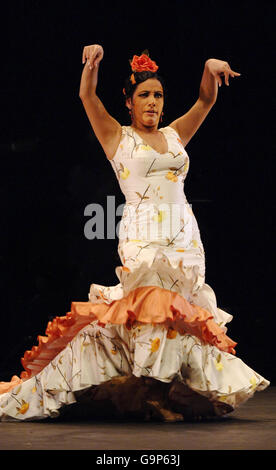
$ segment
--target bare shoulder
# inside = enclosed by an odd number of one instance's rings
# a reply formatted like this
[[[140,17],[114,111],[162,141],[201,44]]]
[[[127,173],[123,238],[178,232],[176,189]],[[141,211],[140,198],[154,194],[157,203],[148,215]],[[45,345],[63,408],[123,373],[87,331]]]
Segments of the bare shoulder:
[[[177,125],[177,121],[174,121],[167,126],[167,127],[172,130],[173,130],[176,136],[180,141],[181,139],[182,144],[184,145],[183,139],[181,135],[180,134],[179,129]]]
[[[179,132],[178,130],[176,121],[174,121],[167,126],[167,127],[172,128],[178,135],[179,137]]]
[[[189,110],[185,114],[181,116],[170,124],[169,126],[173,128],[177,132],[185,147],[197,131],[203,122],[210,111],[214,103],[205,103],[200,97]]]

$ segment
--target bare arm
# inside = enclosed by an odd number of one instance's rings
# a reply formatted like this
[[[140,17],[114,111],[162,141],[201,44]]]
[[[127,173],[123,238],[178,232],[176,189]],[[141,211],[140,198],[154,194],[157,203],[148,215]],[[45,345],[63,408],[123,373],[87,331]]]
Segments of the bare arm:
[[[229,87],[229,74],[233,77],[241,75],[233,71],[232,71],[228,63],[217,59],[208,59],[205,63],[202,79],[200,85],[199,98],[189,111],[181,117],[177,119],[170,124],[178,133],[185,147],[197,131],[207,116],[217,99],[218,85],[221,86],[222,82],[221,76],[225,75],[225,82]]]
[[[80,85],[79,95],[87,115],[95,134],[103,148],[104,151],[108,159],[112,159],[115,153],[120,141],[122,129],[120,123],[108,113],[103,104],[97,95],[96,91],[98,80],[98,73],[99,63],[103,57],[103,50],[101,46],[97,45],[93,45],[84,47],[82,60],[85,65],[82,73]]]

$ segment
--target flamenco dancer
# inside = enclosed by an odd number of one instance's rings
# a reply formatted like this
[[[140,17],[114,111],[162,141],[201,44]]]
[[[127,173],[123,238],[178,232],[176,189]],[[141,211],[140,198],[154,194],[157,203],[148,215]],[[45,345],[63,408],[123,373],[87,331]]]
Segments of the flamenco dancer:
[[[131,73],[124,86],[125,103],[131,116],[131,125],[123,126],[109,114],[96,93],[99,64],[103,57],[103,48],[99,45],[90,45],[83,48],[83,68],[79,94],[90,123],[113,169],[126,200],[120,225],[118,251],[122,265],[114,269],[120,282],[113,287],[92,283],[88,302],[72,302],[70,312],[48,323],[45,336],[38,336],[38,345],[25,352],[22,362],[24,370],[19,377],[13,376],[11,382],[0,382],[0,420],[39,420],[57,415],[81,403],[92,414],[99,410],[106,411],[112,416],[131,416],[147,420],[154,419],[169,421],[222,416],[231,412],[259,391],[267,387],[270,383],[235,355],[236,343],[226,335],[226,325],[233,317],[217,306],[215,293],[205,281],[205,264],[204,251],[197,222],[183,190],[189,166],[189,158],[185,148],[216,102],[218,89],[223,79],[228,87],[230,78],[241,76],[224,61],[209,58],[205,64],[197,101],[188,112],[165,127],[158,127],[162,121],[165,90],[163,79],[157,73],[158,67],[145,50],[141,56],[135,55],[130,63]]]

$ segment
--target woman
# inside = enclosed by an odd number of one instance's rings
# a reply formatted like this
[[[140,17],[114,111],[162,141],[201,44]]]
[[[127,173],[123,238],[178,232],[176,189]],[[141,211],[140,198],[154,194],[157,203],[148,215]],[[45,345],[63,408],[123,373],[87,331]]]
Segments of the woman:
[[[190,111],[164,128],[158,128],[163,113],[164,97],[163,79],[157,74],[158,66],[145,54],[134,56],[131,64],[132,72],[123,90],[131,117],[131,126],[121,126],[106,110],[96,93],[99,63],[103,57],[103,48],[97,44],[83,48],[84,67],[80,87],[80,97],[94,131],[107,157],[110,161],[126,200],[120,227],[118,251],[123,265],[116,268],[119,284],[110,287],[92,284],[88,302],[73,302],[71,312],[49,323],[45,337],[39,337],[39,345],[26,352],[22,361],[25,370],[20,379],[14,376],[10,383],[2,383],[0,387],[0,416],[4,420],[38,419],[58,416],[62,408],[73,403],[82,403],[94,413],[104,409],[115,415],[130,415],[147,419],[152,417],[168,421],[223,415],[230,412],[253,395],[255,391],[265,389],[270,383],[235,356],[235,343],[226,334],[226,325],[233,317],[217,307],[215,293],[205,282],[205,263],[204,252],[196,220],[183,191],[183,184],[188,171],[189,159],[184,148],[200,126],[216,101],[217,85],[221,85],[223,75],[227,86],[231,77],[240,76],[225,62],[210,58],[205,64],[198,100]]]

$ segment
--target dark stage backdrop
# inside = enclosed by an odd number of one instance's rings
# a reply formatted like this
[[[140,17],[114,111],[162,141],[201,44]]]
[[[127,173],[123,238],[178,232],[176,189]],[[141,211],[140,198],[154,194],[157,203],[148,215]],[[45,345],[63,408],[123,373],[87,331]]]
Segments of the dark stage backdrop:
[[[272,81],[274,62],[274,34],[275,2],[267,1],[255,3],[251,1],[227,2],[208,1],[132,2],[75,2],[69,1],[47,2],[31,1],[10,1],[2,17],[6,27],[2,43],[1,102],[1,234],[0,255],[1,285],[0,380],[8,380],[13,373],[19,374],[21,370],[20,359],[25,350],[36,344],[36,335],[44,333],[49,320],[70,311],[71,301],[87,301],[90,283],[113,285],[119,282],[115,274],[115,267],[120,264],[117,248],[118,240],[87,240],[84,235],[84,226],[89,218],[84,215],[85,206],[96,202],[106,207],[107,195],[116,197],[116,207],[124,201],[112,169],[93,133],[78,95],[82,67],[81,58],[83,46],[96,43],[103,45],[105,55],[100,65],[98,93],[109,112],[122,124],[129,125],[129,116],[124,105],[122,90],[125,77],[130,74],[129,59],[148,48],[151,56],[159,65],[168,87],[164,126],[187,111],[196,101],[205,60],[212,57],[228,61],[231,67],[242,74],[240,78],[230,79],[230,87],[222,86],[215,106],[186,149],[190,157],[190,170],[185,183],[185,192],[198,221],[206,254],[206,281],[216,292],[218,306],[235,315],[227,334],[238,342],[237,353],[247,364],[272,381],[276,380],[274,344],[275,292],[273,199],[275,144],[272,110],[276,87]]]

